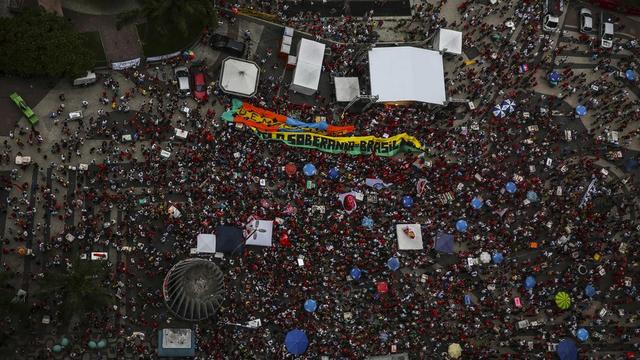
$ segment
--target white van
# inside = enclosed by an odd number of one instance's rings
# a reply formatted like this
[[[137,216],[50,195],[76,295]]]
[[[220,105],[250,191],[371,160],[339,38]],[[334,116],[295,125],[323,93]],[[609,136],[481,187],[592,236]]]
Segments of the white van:
[[[87,70],[87,74],[85,76],[77,78],[73,80],[73,85],[76,86],[83,86],[95,83],[97,81],[97,77],[95,73]]]
[[[83,119],[83,114],[81,110],[77,110],[79,111],[71,112],[68,115],[68,119],[71,121]]]

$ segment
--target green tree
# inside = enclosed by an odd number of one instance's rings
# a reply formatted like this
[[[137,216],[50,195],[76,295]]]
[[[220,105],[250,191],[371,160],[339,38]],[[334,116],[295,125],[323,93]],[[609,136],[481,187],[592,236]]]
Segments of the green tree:
[[[113,293],[102,284],[106,278],[107,270],[105,265],[101,262],[82,260],[77,259],[69,269],[59,272],[53,271],[46,274],[41,283],[40,293],[51,298],[61,302],[61,310],[63,321],[69,321],[74,314],[83,315],[87,312],[95,311],[100,312],[113,303]]]
[[[140,9],[135,10],[122,14],[119,18],[119,25],[130,23],[139,18],[144,18],[150,26],[146,27],[156,31],[161,34],[166,34],[175,30],[183,36],[189,35],[190,24],[195,24],[201,29],[207,26],[214,26],[217,22],[217,14],[211,0],[142,0]]]
[[[10,18],[0,18],[0,72],[13,75],[24,76],[77,77],[93,67],[94,63],[93,55],[84,45],[83,40],[78,33],[74,31],[70,22],[64,18],[36,9],[27,9],[16,17]]]

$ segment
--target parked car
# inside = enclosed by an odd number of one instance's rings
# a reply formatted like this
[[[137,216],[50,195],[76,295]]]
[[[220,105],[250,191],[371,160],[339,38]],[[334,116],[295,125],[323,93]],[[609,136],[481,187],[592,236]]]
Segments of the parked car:
[[[14,92],[10,95],[10,99],[19,107],[23,114],[32,125],[36,125],[39,121],[38,117],[36,115],[33,111],[26,103],[21,97],[21,96]]]
[[[237,57],[243,57],[245,50],[245,43],[238,41],[232,39],[226,36],[219,34],[213,34],[209,41],[210,46],[214,49],[220,51],[225,52]]]
[[[580,26],[579,31],[582,33],[587,34],[591,33],[593,29],[593,21],[592,14],[591,10],[586,8],[581,8],[579,14],[580,20],[579,18]]]
[[[601,36],[601,48],[612,48],[613,44],[614,32],[614,24],[608,20],[606,21],[603,19],[601,22],[600,34]]]
[[[543,3],[543,14],[545,14],[543,18],[543,30],[547,32],[554,32],[558,30],[559,22],[562,15],[564,11],[564,0],[545,0]]]
[[[207,100],[207,92],[206,77],[204,73],[201,68],[197,68],[191,67],[192,83],[192,93],[195,100],[201,102]]]
[[[176,77],[178,84],[178,88],[180,96],[185,97],[190,95],[189,74],[187,67],[183,66],[179,66],[174,69],[174,73]]]

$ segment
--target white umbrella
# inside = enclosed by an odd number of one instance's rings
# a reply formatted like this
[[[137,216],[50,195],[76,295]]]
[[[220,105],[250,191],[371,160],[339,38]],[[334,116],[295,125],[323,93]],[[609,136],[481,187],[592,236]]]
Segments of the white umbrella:
[[[482,252],[480,255],[480,261],[485,264],[491,262],[491,255],[487,252]]]
[[[511,99],[507,99],[503,101],[501,105],[502,110],[511,113],[515,111],[515,109],[516,103],[512,100]]]
[[[493,109],[493,115],[496,117],[500,118],[504,118],[506,114],[505,112],[500,105],[496,105]]]

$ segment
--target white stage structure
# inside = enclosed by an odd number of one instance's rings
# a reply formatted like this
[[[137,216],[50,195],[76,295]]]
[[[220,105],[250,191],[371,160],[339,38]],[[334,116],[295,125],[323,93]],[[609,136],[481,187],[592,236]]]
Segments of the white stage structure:
[[[462,54],[463,35],[462,32],[457,31],[448,29],[443,29],[441,28],[434,38],[433,43],[433,48],[438,51],[458,55]]]
[[[318,86],[322,69],[322,64],[324,56],[325,44],[303,38],[299,41],[297,56],[297,62],[292,82],[290,88],[295,91],[307,95],[312,95],[318,90]]]
[[[336,101],[341,102],[349,102],[360,95],[360,90],[359,79],[356,77],[335,77],[334,80],[336,97]]]
[[[226,93],[243,97],[251,97],[256,94],[258,86],[260,74],[260,67],[254,62],[238,58],[228,57],[222,62],[222,66],[220,74],[220,88]]]
[[[402,46],[400,47],[376,47],[369,51],[369,60],[371,95],[379,97],[378,102],[390,103],[419,102],[442,105],[446,102],[443,61],[442,56],[436,51],[412,47]]]

